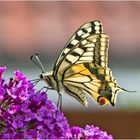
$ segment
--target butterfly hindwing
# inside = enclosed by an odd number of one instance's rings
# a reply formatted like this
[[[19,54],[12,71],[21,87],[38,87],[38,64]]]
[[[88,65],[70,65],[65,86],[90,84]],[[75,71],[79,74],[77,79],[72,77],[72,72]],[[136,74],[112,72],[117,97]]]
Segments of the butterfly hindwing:
[[[74,85],[69,84],[68,83],[66,87],[65,85],[65,91],[70,95],[76,99],[85,106],[87,107],[88,103],[86,95],[81,88]]]
[[[101,96],[105,97],[106,101],[106,103],[113,104],[114,104],[116,96],[116,91],[119,89],[117,83],[113,77],[110,69],[106,69],[98,65],[94,65],[93,63],[85,63],[81,64],[75,64],[68,68],[64,73],[62,81],[65,86],[66,89],[70,89],[68,90],[71,91],[71,95],[74,95],[78,97],[81,94],[72,88],[76,88],[81,90],[81,93],[83,90],[83,93],[87,93],[96,101],[99,99],[97,98]],[[87,101],[85,100],[83,100],[82,104],[87,106]],[[109,88],[113,89],[113,91],[112,92],[108,91],[110,90]]]

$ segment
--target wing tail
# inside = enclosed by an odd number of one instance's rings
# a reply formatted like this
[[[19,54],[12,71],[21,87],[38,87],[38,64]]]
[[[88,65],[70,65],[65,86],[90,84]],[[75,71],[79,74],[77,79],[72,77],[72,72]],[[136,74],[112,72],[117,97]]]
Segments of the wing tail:
[[[137,91],[130,91],[124,88],[118,86],[119,89],[124,92],[128,92],[133,93]]]

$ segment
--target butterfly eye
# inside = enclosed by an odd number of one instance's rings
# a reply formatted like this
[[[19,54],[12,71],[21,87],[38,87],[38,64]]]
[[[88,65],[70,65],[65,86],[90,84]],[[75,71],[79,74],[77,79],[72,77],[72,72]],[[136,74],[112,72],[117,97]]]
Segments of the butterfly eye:
[[[103,106],[104,105],[106,104],[106,99],[104,97],[100,96],[99,96],[97,100],[98,103]]]
[[[44,75],[43,77],[43,74],[40,74],[40,79],[43,79]]]

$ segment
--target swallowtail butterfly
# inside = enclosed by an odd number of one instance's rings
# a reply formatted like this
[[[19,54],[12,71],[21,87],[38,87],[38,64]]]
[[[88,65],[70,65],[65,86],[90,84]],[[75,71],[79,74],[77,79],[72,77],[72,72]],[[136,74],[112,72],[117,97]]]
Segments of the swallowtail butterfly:
[[[50,88],[54,89],[55,90],[61,95],[61,90],[63,90],[68,94],[72,96],[76,99],[82,104],[87,107],[88,106],[87,95],[88,93],[92,98],[94,100],[101,105],[109,104],[113,106],[115,105],[117,93],[120,91],[128,91],[125,89],[120,87],[117,83],[115,79],[112,75],[112,71],[108,66],[108,56],[109,40],[109,36],[103,32],[103,27],[101,22],[97,20],[93,20],[95,21],[88,22],[84,24],[74,33],[61,52],[54,66],[53,71],[47,72],[42,72],[40,76],[40,78],[46,82]]]

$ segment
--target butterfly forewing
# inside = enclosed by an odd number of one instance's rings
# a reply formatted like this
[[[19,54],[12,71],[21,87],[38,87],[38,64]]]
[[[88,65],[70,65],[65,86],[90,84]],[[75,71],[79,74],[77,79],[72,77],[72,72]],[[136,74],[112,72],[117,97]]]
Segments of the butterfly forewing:
[[[94,21],[88,22],[82,25],[72,36],[69,41],[68,41],[63,49],[60,54],[55,64],[54,69],[54,74],[56,70],[57,72],[57,67],[58,69],[59,65],[61,62],[65,57],[71,50],[71,49],[75,48],[76,45],[79,44],[80,41],[83,40],[89,36],[93,35],[94,34],[98,34],[103,33],[103,29],[102,24],[100,21],[96,20]]]
[[[69,68],[69,66],[73,65],[74,64],[90,63],[97,64],[103,67],[107,67],[108,55],[108,36],[105,34],[95,34],[97,35],[92,35],[79,42],[74,48],[70,50],[70,51],[65,57],[59,65],[59,67],[57,67],[58,71],[57,75],[59,80],[61,80],[63,74],[65,70]]]

